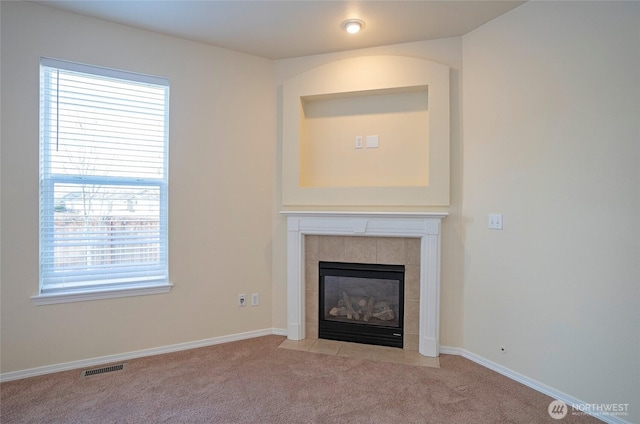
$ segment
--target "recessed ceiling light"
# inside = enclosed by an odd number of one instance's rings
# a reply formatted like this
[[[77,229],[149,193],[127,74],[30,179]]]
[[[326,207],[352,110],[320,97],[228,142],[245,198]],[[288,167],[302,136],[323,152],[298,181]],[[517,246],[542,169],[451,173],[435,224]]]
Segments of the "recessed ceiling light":
[[[358,32],[363,29],[364,29],[365,25],[364,21],[363,21],[359,19],[349,19],[342,22],[341,27],[346,31],[352,34],[354,34]]]

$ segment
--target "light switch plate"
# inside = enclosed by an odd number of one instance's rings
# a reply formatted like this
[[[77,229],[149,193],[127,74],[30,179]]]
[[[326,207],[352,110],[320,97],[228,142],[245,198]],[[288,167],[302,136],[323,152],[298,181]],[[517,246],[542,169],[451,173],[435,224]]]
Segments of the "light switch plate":
[[[378,148],[379,146],[379,140],[378,135],[370,135],[366,136],[366,147],[369,148]]]

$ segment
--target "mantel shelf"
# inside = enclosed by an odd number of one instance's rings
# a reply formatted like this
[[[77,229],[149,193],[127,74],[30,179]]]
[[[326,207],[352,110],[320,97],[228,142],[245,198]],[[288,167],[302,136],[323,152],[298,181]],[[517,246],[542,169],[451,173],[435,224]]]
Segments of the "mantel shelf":
[[[368,212],[356,211],[288,211],[280,211],[280,214],[287,216],[298,216],[302,217],[306,216],[329,217],[358,217],[365,218],[369,217],[373,218],[382,217],[409,218],[444,218],[448,216],[449,212],[413,212],[391,211],[387,212],[379,211],[370,211]]]

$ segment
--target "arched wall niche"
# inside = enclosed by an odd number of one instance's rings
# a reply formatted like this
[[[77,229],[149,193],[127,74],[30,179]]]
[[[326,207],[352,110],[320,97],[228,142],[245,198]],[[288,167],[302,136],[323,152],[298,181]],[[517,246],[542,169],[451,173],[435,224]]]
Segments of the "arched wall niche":
[[[449,132],[449,67],[419,58],[379,55],[341,60],[309,70],[286,81],[283,86],[283,205],[288,207],[305,206],[449,206]]]

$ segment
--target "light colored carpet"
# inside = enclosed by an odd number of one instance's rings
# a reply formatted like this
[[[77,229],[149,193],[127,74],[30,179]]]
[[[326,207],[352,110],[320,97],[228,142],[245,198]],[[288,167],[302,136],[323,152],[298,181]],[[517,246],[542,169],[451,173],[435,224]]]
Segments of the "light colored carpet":
[[[267,336],[258,338],[128,361],[125,370],[81,378],[79,370],[2,383],[0,389],[1,423],[354,423],[558,423],[548,415],[547,408],[552,399],[507,378],[460,357],[446,355],[440,356],[440,368],[408,365],[277,348],[285,338],[281,336]],[[594,417],[569,415],[562,423],[596,423]]]

